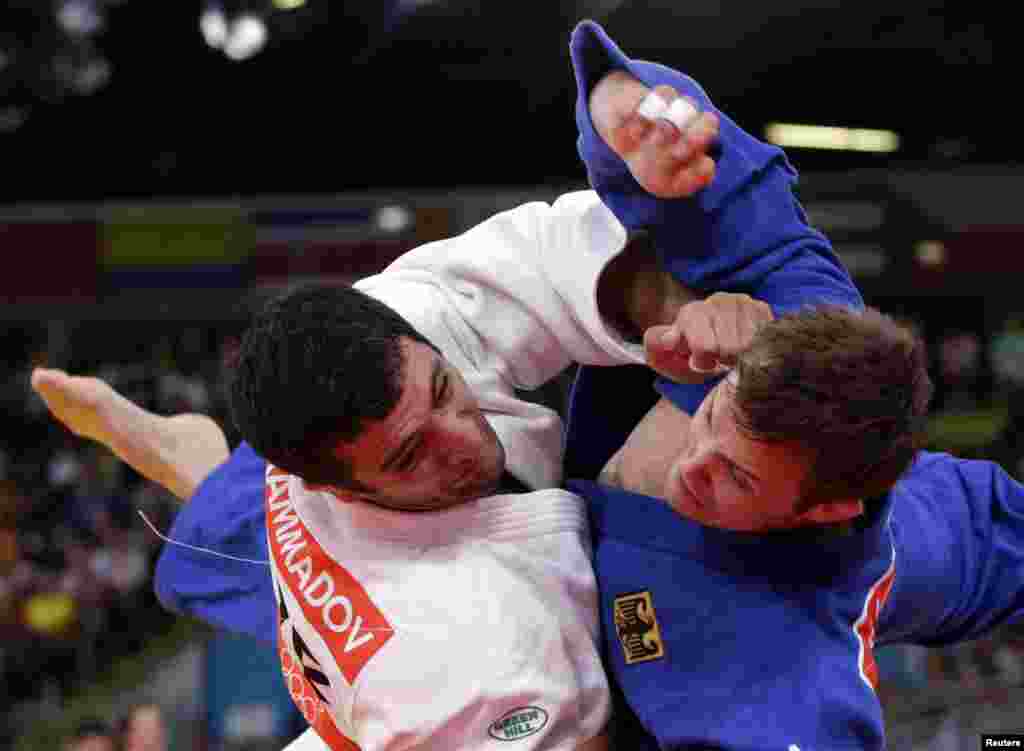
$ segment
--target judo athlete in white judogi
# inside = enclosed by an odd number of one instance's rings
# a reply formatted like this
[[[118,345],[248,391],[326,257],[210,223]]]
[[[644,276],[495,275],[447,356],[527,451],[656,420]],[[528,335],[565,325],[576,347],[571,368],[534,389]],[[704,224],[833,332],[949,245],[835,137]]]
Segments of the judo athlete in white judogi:
[[[373,749],[475,749],[514,739],[522,749],[601,749],[610,712],[609,691],[600,659],[596,584],[590,562],[590,538],[583,501],[557,486],[561,481],[561,419],[552,409],[518,398],[515,390],[536,388],[575,361],[603,365],[643,363],[643,346],[624,337],[598,309],[598,282],[627,246],[627,232],[593,192],[580,192],[502,213],[461,236],[411,251],[381,274],[358,283],[359,289],[396,310],[441,351],[418,361],[425,368],[405,375],[414,388],[436,363],[474,397],[502,452],[503,484],[496,493],[438,510],[412,513],[343,498],[270,466],[245,443],[203,481],[191,499],[208,499],[233,521],[210,526],[203,518],[214,506],[185,505],[170,537],[236,556],[234,560],[215,559],[203,551],[169,545],[161,562],[161,576],[179,587],[210,588],[217,574],[239,565],[251,582],[254,556],[232,547],[232,537],[245,538],[255,523],[264,524],[276,606],[259,611],[257,629],[272,618],[287,687],[313,728],[290,748]],[[218,612],[223,593],[206,597],[200,607],[186,589],[161,591],[168,605],[204,612],[211,623],[236,617]],[[258,491],[265,501],[256,518],[240,505]],[[42,392],[49,377],[61,388],[65,374],[47,374],[36,379]],[[118,443],[98,431],[80,430],[116,449]]]
[[[412,513],[358,501],[348,502],[268,464],[266,471],[267,538],[280,624],[279,652],[291,695],[321,738],[333,749],[477,749],[516,739],[518,748],[577,748],[599,737],[609,717],[609,693],[599,653],[596,583],[590,562],[590,540],[584,503],[560,488],[561,422],[552,409],[522,400],[514,390],[537,388],[575,361],[607,365],[643,362],[642,347],[628,343],[606,323],[596,307],[596,287],[601,268],[625,246],[625,231],[593,193],[564,195],[552,205],[530,204],[495,217],[460,237],[417,248],[380,274],[355,286],[396,310],[441,351],[445,365],[460,373],[503,448],[505,471],[534,492],[521,493],[517,487],[436,510]],[[418,371],[406,363],[406,388],[415,387]]]

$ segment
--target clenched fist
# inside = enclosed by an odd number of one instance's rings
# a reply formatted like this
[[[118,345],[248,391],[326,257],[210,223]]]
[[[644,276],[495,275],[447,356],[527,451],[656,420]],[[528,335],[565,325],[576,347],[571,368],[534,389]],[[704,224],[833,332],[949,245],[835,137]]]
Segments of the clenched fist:
[[[715,293],[705,299],[683,305],[673,325],[651,326],[644,334],[644,346],[648,365],[657,372],[675,381],[685,383],[699,383],[734,366],[738,356],[749,347],[760,328],[774,317],[769,305],[744,294],[728,293]]]
[[[613,71],[598,82],[591,93],[589,103],[591,118],[598,133],[619,157],[624,160],[633,176],[646,191],[659,198],[667,199],[688,197],[710,183],[715,175],[715,163],[707,153],[717,140],[719,125],[718,116],[711,112],[699,113],[688,99],[681,97],[671,86],[658,86],[653,91],[624,71]]]

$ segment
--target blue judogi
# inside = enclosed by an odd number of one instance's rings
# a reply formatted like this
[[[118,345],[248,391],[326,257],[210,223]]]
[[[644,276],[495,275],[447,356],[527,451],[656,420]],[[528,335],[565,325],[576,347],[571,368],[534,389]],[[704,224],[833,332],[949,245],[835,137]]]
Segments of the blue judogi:
[[[254,637],[270,645],[276,644],[278,619],[268,560],[264,498],[266,462],[244,441],[235,451],[202,482],[186,505],[180,510],[168,534],[169,539],[231,556],[227,558],[173,544],[166,544],[161,553],[154,576],[155,591],[162,604],[171,611],[195,616],[215,626]]]
[[[664,749],[715,748],[749,751],[769,749],[883,749],[885,724],[875,690],[877,679],[872,647],[887,643],[946,644],[978,636],[1000,623],[1024,615],[1024,488],[991,462],[959,460],[944,454],[923,453],[877,511],[857,533],[841,535],[799,532],[754,535],[710,528],[679,516],[660,500],[583,481],[570,481],[569,487],[588,498],[595,544],[595,566],[601,591],[601,614],[608,672],[647,731]],[[645,618],[635,614],[638,598],[645,602]],[[633,735],[630,744],[643,746],[643,738]]]
[[[882,748],[882,719],[872,685],[873,643],[944,644],[973,637],[1019,615],[1024,605],[1024,488],[992,463],[965,461],[941,454],[923,454],[861,530],[849,536],[747,535],[709,529],[677,515],[656,499],[590,483],[657,395],[644,368],[583,369],[575,386],[567,432],[567,476],[590,503],[609,672],[643,727],[625,739],[630,747],[764,749]],[[691,79],[662,66],[628,60],[594,23],[574,31],[571,49],[579,87],[580,152],[594,187],[629,229],[649,231],[663,264],[693,289],[742,291],[765,300],[779,313],[821,300],[860,307],[862,300],[825,239],[808,226],[791,190],[796,175],[780,151],[756,141],[723,116],[717,180],[694,199],[662,201],[643,194],[624,166],[595,133],[584,106],[590,86],[611,66],[626,68],[648,85],[667,83],[710,108],[706,95]],[[166,606],[273,644],[277,636],[270,577],[263,566],[167,545],[157,568],[157,591]],[[242,558],[267,559],[262,499],[264,463],[245,443],[203,483],[178,516],[170,537]],[[691,412],[708,390],[658,381],[657,390]]]
[[[645,730],[619,739],[629,747],[753,749],[879,749],[884,745],[882,715],[874,690],[873,645],[894,642],[936,645],[968,639],[1020,614],[1024,606],[1024,488],[993,463],[959,460],[943,454],[922,454],[872,517],[855,534],[836,536],[802,532],[753,535],[708,528],[678,515],[658,499],[577,480],[567,484],[589,500],[608,672]],[[709,110],[711,103],[693,80],[662,66],[627,59],[596,24],[581,24],[571,41],[578,82],[579,149],[594,187],[627,227],[650,232],[662,263],[684,283],[696,289],[742,291],[769,302],[776,314],[821,301],[860,308],[862,301],[825,239],[809,227],[790,190],[796,175],[779,150],[755,142],[722,114],[721,150],[715,182],[693,200],[660,201],[642,192],[624,165],[594,132],[585,104],[591,85],[609,68],[625,69],[649,86],[668,84]],[[620,369],[582,368],[574,389],[567,435],[567,476],[594,478],[625,438],[644,408],[620,408],[622,393],[636,393],[645,375]],[[661,393],[686,412],[694,411],[712,384],[699,389],[645,376]],[[687,239],[704,231],[705,243],[694,248]],[[630,412],[631,423],[609,409]]]

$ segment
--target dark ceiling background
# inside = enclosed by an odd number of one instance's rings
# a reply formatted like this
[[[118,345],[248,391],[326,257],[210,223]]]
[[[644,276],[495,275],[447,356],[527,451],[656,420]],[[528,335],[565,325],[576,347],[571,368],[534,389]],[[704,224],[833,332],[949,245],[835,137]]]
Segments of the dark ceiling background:
[[[454,186],[555,184],[584,178],[574,151],[573,84],[567,53],[568,32],[580,17],[597,17],[629,53],[682,68],[701,82],[722,109],[755,134],[771,120],[886,128],[901,132],[905,148],[894,157],[802,151],[791,155],[803,171],[886,165],[939,168],[962,164],[1023,164],[1024,151],[1015,104],[1020,89],[1016,26],[986,3],[860,0],[762,3],[751,0],[528,0],[478,0],[396,5],[397,0],[311,0],[300,10],[270,13],[270,46],[252,59],[234,63],[205,45],[197,23],[204,3],[197,0],[125,0],[101,2],[107,24],[90,44],[110,63],[110,81],[89,96],[62,90],[49,72],[62,40],[52,12],[61,3],[6,0],[0,10],[0,202],[158,196],[341,192],[371,187],[450,188]]]

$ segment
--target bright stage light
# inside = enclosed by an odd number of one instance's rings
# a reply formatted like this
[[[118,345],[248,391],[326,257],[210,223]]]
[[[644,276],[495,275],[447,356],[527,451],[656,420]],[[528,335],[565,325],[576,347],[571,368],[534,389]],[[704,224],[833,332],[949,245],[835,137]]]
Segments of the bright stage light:
[[[773,123],[768,125],[765,132],[767,141],[783,147],[886,153],[895,152],[899,147],[899,137],[895,132],[884,130],[836,127],[780,123]]]
[[[378,226],[384,231],[395,233],[401,232],[409,228],[413,222],[413,217],[410,211],[404,207],[400,206],[385,206],[378,210],[376,218]]]
[[[104,20],[94,0],[67,0],[59,6],[57,13],[58,24],[68,33],[73,35],[86,36],[98,33],[104,27]]]
[[[224,46],[224,52],[231,60],[240,61],[251,57],[260,51],[266,44],[268,36],[267,28],[263,19],[253,15],[244,15],[235,20],[230,29],[229,36]]]
[[[206,43],[211,47],[217,49],[223,48],[228,38],[228,22],[222,7],[214,5],[210,5],[205,8],[200,17],[200,29]]]
[[[269,37],[269,31],[262,13],[269,9],[269,5],[262,4],[257,7],[250,5],[230,4],[213,0],[207,1],[201,14],[199,26],[204,39],[210,48],[219,49],[231,60],[240,61],[251,57],[261,51],[267,44]]]

